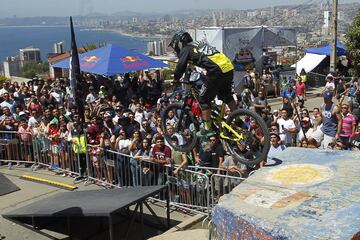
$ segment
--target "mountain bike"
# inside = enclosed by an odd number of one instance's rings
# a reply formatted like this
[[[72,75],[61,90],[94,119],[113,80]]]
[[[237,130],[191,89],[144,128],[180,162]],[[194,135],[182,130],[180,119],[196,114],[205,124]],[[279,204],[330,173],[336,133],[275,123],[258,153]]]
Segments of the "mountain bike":
[[[236,160],[247,165],[254,165],[266,159],[270,146],[270,138],[269,131],[264,121],[257,113],[249,110],[240,108],[227,115],[225,112],[226,108],[226,104],[222,102],[222,106],[212,105],[212,117],[213,127],[221,141],[226,151]],[[175,150],[183,152],[191,152],[194,148],[196,144],[202,144],[210,139],[202,136],[200,140],[196,133],[200,130],[201,113],[195,112],[193,106],[194,102],[198,103],[199,95],[198,82],[200,77],[191,78],[187,81],[179,81],[187,90],[182,102],[170,104],[165,110],[162,119],[161,127],[164,134],[165,139]]]

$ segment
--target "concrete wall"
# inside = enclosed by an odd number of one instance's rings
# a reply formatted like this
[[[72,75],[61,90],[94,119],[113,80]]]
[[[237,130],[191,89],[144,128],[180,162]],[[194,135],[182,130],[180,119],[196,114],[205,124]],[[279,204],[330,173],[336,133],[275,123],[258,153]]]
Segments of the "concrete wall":
[[[298,240],[321,239],[351,239],[353,235],[360,231],[360,152],[326,150],[295,148],[289,148],[282,153],[272,167],[266,167],[258,171],[230,193],[221,198],[220,202],[215,208],[213,214],[213,221],[217,227],[218,239],[294,239]]]

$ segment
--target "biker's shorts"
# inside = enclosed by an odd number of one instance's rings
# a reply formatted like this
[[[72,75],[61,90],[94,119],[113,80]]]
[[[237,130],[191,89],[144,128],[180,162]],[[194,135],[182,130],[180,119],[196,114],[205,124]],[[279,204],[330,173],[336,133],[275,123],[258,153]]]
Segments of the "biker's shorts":
[[[199,102],[203,109],[209,109],[210,107],[211,101],[215,99],[215,98],[217,94],[218,98],[226,103],[228,103],[234,100],[232,95],[232,91],[233,77],[234,76],[233,71],[228,71],[230,72],[220,74],[212,75],[207,75],[205,81],[204,79],[204,84],[201,89],[200,92],[199,97],[200,95]]]

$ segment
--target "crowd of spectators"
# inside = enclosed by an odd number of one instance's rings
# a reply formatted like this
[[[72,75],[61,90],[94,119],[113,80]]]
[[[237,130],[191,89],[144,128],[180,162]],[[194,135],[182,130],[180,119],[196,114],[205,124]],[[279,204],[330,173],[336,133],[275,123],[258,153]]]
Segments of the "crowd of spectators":
[[[182,91],[177,92],[166,88],[160,71],[140,71],[140,72],[108,78],[84,73],[78,87],[81,91],[80,102],[75,106],[70,104],[70,81],[65,78],[50,80],[34,79],[26,83],[21,83],[6,81],[0,84],[0,124],[1,138],[9,140],[16,138],[5,133],[15,131],[23,149],[21,158],[18,151],[7,149],[9,159],[19,159],[30,162],[34,156],[33,138],[48,138],[51,169],[69,169],[68,149],[79,154],[81,175],[85,175],[86,165],[86,152],[88,152],[95,175],[102,175],[101,171],[108,171],[107,167],[103,169],[104,149],[131,156],[130,167],[133,173],[132,182],[137,182],[135,169],[139,160],[150,161],[159,165],[176,164],[174,175],[189,165],[199,165],[215,168],[223,168],[246,175],[257,166],[246,166],[232,162],[226,156],[226,152],[217,136],[211,136],[208,140],[210,145],[204,146],[200,145],[188,154],[176,151],[164,140],[161,122],[165,109],[170,103],[180,101],[182,97]],[[250,96],[247,106],[254,109],[263,118],[271,132],[271,147],[268,158],[290,146],[360,150],[359,100],[360,92],[356,78],[347,83],[342,79],[328,75],[326,85],[323,92],[324,103],[317,108],[309,109],[305,108],[306,94],[306,72],[294,79],[280,79],[277,73],[264,71],[263,75],[248,71],[244,78],[245,87],[243,93],[238,95],[244,103],[246,96]],[[281,108],[272,110],[267,101],[268,90],[265,82],[276,85],[274,94],[282,98]],[[169,111],[166,131],[171,133],[173,112]],[[84,142],[94,147],[89,152]],[[174,135],[173,141],[183,141]],[[144,168],[144,172],[152,170]],[[114,181],[109,177],[108,182]],[[196,104],[194,111],[198,110]]]
[[[334,77],[331,73],[326,76],[326,83],[322,90],[321,95],[323,99],[323,103],[319,103],[318,107],[310,109],[306,107],[306,88],[307,76],[303,70],[300,75],[291,79],[282,79],[280,82],[280,90],[279,94],[282,99],[282,103],[279,109],[271,109],[267,101],[267,91],[266,87],[261,87],[266,81],[262,80],[260,76],[254,72],[248,71],[244,78],[245,88],[241,97],[244,102],[244,92],[249,92],[254,104],[250,104],[250,108],[254,108],[257,113],[261,114],[267,125],[271,133],[271,148],[268,155],[268,159],[276,155],[276,153],[283,150],[287,147],[296,146],[301,147],[360,151],[360,88],[357,78],[352,78],[346,81],[344,77]],[[268,79],[277,78],[273,73],[264,71],[264,75],[268,75]],[[274,84],[279,84],[277,79]]]
[[[82,81],[78,83],[78,89],[81,89],[81,102],[77,102],[77,106],[70,104],[70,81],[66,78],[47,80],[35,78],[30,81],[21,83],[6,81],[0,84],[0,131],[1,139],[7,140],[11,148],[10,138],[19,140],[21,146],[27,146],[21,152],[13,149],[6,149],[7,159],[19,159],[23,161],[32,161],[34,156],[34,138],[48,141],[39,146],[49,157],[48,163],[51,169],[61,169],[72,170],[69,161],[69,152],[79,153],[81,174],[85,175],[86,165],[86,153],[89,153],[90,163],[96,177],[108,175],[108,182],[113,182],[111,175],[106,173],[115,163],[108,164],[106,158],[118,159],[106,155],[106,151],[118,152],[126,155],[131,156],[130,167],[133,173],[132,180],[133,184],[138,181],[135,177],[135,169],[139,160],[150,161],[159,165],[170,164],[177,164],[172,173],[176,174],[187,166],[199,164],[205,166],[217,168],[222,167],[225,155],[221,143],[215,135],[210,139],[207,153],[202,155],[200,150],[195,150],[190,153],[183,153],[173,150],[169,143],[164,140],[161,122],[165,108],[172,102],[180,101],[183,93],[167,89],[160,71],[140,71],[140,72],[108,78],[89,74],[82,75]],[[167,120],[167,133],[172,132],[172,119],[170,110]],[[17,132],[16,135],[6,136],[6,132]],[[182,141],[174,136],[173,141]],[[92,148],[86,148],[84,141]],[[195,110],[200,107],[194,103]],[[14,163],[9,162],[9,168]],[[144,168],[144,172],[151,170]]]

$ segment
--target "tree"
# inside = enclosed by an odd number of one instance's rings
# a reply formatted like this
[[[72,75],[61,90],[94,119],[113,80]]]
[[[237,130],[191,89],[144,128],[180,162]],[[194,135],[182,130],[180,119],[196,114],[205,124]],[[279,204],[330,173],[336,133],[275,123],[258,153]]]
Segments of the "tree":
[[[350,74],[354,76],[359,77],[360,75],[360,10],[359,8],[357,15],[354,19],[347,32],[346,37],[347,40],[346,45],[349,54],[350,54],[352,61],[352,67],[350,70]]]
[[[23,68],[20,74],[21,77],[30,78],[37,77],[35,76],[42,75],[48,75],[49,70],[49,66],[48,63],[27,63]]]
[[[4,76],[2,75],[0,75],[0,76],[0,82],[2,82],[6,80],[8,79]]]
[[[106,46],[106,43],[97,43],[99,44],[91,43],[87,43],[82,47],[83,49],[83,51],[78,52],[81,53],[82,53],[97,49],[98,48],[100,48]]]

